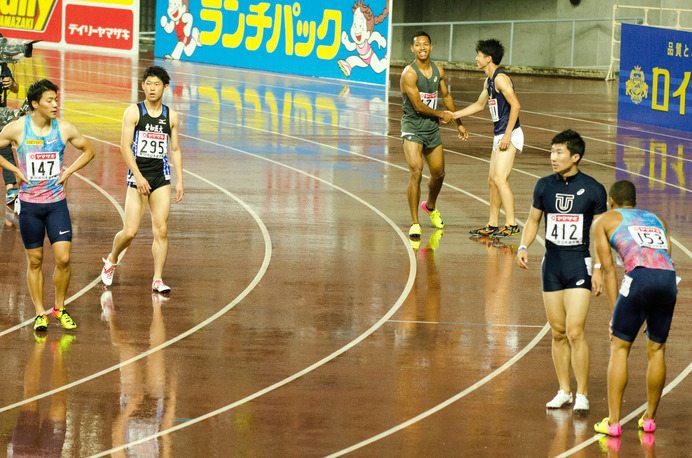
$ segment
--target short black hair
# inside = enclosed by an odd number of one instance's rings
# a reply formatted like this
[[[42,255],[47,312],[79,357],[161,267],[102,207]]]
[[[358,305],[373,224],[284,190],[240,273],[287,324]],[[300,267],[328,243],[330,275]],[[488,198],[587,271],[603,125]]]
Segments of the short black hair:
[[[610,187],[609,196],[619,206],[630,206],[634,207],[636,204],[636,189],[634,184],[627,180],[618,180]]]
[[[432,43],[432,41],[431,37],[424,31],[420,30],[416,32],[411,36],[411,42],[412,46],[415,42],[415,39],[418,37],[423,36],[427,37],[430,43],[431,45]]]
[[[578,154],[580,159],[576,162],[578,163],[584,155],[585,149],[585,143],[581,136],[576,132],[570,129],[568,129],[556,135],[551,141],[551,145],[558,144],[565,144],[571,155]]]
[[[26,98],[32,110],[33,110],[32,102],[36,102],[39,103],[44,93],[50,91],[57,93],[59,89],[58,86],[53,83],[47,79],[43,79],[33,83],[28,89]]]
[[[141,82],[145,82],[148,77],[152,76],[157,77],[162,81],[164,85],[169,85],[170,81],[170,77],[167,72],[163,67],[159,66],[150,66],[143,71],[141,78]]]
[[[499,65],[504,55],[504,48],[502,44],[499,40],[495,39],[490,39],[486,40],[479,40],[476,44],[475,52],[481,52],[486,55],[491,57],[494,64]]]

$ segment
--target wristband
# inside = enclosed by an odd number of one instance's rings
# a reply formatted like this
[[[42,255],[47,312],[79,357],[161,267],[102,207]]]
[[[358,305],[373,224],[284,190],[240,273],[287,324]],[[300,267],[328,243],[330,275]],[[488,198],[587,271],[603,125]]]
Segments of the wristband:
[[[601,263],[597,263],[593,265],[593,269],[599,269],[600,271],[601,267]]]
[[[527,252],[527,247],[524,245],[520,245],[517,250],[517,252],[522,250],[526,250]]]

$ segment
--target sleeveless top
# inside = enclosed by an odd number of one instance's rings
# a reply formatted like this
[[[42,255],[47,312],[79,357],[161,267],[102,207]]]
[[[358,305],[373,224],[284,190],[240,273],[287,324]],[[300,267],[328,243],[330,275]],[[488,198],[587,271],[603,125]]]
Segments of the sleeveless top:
[[[22,143],[17,149],[17,156],[19,168],[30,183],[21,182],[19,197],[21,201],[35,203],[51,203],[60,201],[66,198],[63,185],[56,184],[62,174],[63,154],[65,144],[61,138],[57,119],[51,120],[51,132],[46,136],[39,136],[34,133],[31,124],[32,113],[24,117],[24,130]]]
[[[412,103],[407,94],[403,91],[402,96],[402,101],[403,115],[401,120],[402,126],[406,125],[406,129],[402,128],[402,132],[413,130],[414,133],[425,133],[434,132],[439,130],[439,118],[423,115],[416,111]],[[432,74],[429,79],[422,73],[414,62],[408,66],[417,73],[417,87],[419,91],[422,102],[431,108],[437,110],[438,94],[440,78],[438,67],[431,61]]]
[[[491,116],[494,123],[494,135],[503,135],[506,131],[510,114],[511,108],[510,104],[507,102],[503,94],[495,89],[495,79],[500,74],[506,74],[502,69],[498,67],[491,78],[487,78],[487,89],[489,98],[488,103]],[[520,127],[519,119],[517,118],[514,128],[514,130]],[[513,84],[510,78],[510,81],[513,89]]]
[[[150,116],[143,102],[139,102],[137,106],[139,111],[139,120],[136,126],[131,148],[136,159],[137,167],[146,179],[163,176],[170,181],[170,165],[168,161],[169,137],[170,131],[169,108],[163,104],[161,114],[156,117]],[[127,183],[136,184],[135,176],[128,170]]]
[[[663,225],[656,215],[643,209],[614,209],[621,214],[623,219],[621,223],[610,236],[610,244],[615,248],[622,259],[625,266],[625,272],[629,272],[639,266],[653,269],[670,270],[675,270],[672,260],[668,252],[667,234]]]

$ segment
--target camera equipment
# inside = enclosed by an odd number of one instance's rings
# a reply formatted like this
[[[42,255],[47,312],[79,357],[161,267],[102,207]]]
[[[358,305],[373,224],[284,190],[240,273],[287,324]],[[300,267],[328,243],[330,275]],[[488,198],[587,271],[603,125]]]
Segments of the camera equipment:
[[[0,63],[17,63],[24,59],[32,56],[33,44],[42,40],[24,40],[2,37],[0,39]]]

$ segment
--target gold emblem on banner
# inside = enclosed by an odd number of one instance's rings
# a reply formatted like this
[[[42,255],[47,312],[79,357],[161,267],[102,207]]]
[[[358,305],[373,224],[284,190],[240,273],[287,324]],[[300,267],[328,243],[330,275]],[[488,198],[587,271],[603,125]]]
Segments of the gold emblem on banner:
[[[626,83],[626,95],[629,95],[633,103],[637,104],[641,102],[643,98],[647,98],[647,94],[648,86],[645,81],[644,75],[639,66],[635,66],[630,75],[630,79]]]

